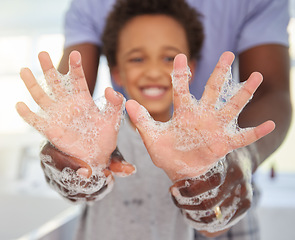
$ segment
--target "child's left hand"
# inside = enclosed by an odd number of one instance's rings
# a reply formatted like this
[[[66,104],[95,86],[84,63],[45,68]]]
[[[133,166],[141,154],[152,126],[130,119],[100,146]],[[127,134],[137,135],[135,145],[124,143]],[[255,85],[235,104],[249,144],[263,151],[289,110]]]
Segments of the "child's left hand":
[[[203,95],[201,100],[197,101],[191,97],[189,90],[189,76],[186,57],[182,54],[176,56],[174,63],[174,77],[173,81],[174,99],[174,111],[172,119],[166,123],[155,122],[149,115],[145,109],[134,100],[129,100],[125,105],[131,120],[135,125],[139,131],[154,164],[164,170],[173,182],[182,179],[195,177],[204,173],[220,159],[233,150],[239,148],[246,146],[256,141],[271,132],[275,126],[272,121],[268,121],[254,128],[240,129],[235,122],[240,112],[247,103],[262,81],[262,76],[258,73],[253,73],[249,78],[231,98],[222,107],[217,107],[221,90],[226,79],[226,75],[234,59],[234,55],[229,52],[225,52],[221,57],[208,81]]]

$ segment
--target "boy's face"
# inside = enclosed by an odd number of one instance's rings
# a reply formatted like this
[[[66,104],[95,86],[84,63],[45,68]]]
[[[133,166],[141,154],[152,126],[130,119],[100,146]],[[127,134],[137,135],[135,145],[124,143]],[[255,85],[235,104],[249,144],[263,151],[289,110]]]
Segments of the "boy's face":
[[[117,84],[121,85],[125,90],[129,97],[137,101],[146,108],[155,120],[160,121],[166,121],[170,119],[170,113],[172,101],[172,93],[171,74],[173,67],[173,61],[175,56],[181,52],[189,56],[189,49],[184,28],[176,21],[171,17],[164,15],[142,15],[131,19],[121,31],[119,37],[119,43],[117,55],[117,66],[112,69],[112,75]],[[193,62],[190,67],[193,71]]]

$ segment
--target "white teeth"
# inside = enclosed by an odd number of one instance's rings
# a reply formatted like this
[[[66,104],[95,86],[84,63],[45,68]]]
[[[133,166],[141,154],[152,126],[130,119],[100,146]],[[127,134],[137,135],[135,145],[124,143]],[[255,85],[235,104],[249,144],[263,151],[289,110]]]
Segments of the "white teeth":
[[[163,88],[153,87],[149,87],[151,88],[145,88],[144,87],[143,92],[145,95],[153,97],[158,96],[164,93],[165,89]]]

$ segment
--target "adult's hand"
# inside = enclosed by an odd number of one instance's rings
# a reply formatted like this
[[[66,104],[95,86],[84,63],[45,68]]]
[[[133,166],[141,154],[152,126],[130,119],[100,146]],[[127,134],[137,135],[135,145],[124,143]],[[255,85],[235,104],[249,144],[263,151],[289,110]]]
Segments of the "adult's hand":
[[[213,168],[205,174],[192,179],[188,179],[177,181],[170,189],[173,201],[179,207],[189,223],[196,229],[209,237],[213,237],[218,235],[227,230],[241,219],[250,207],[252,202],[252,198],[253,192],[251,180],[252,173],[251,158],[249,152],[245,147],[234,151],[226,156],[226,159]]]

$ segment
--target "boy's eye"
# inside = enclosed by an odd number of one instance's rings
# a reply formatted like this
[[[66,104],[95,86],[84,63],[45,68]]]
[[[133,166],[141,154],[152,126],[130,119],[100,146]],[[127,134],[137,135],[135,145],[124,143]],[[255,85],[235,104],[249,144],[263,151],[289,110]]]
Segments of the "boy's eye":
[[[143,58],[139,57],[133,57],[135,58],[131,58],[130,57],[129,62],[133,62],[138,63],[143,62]]]
[[[164,61],[167,62],[173,62],[175,57],[176,56],[166,56],[165,58],[164,56]]]

